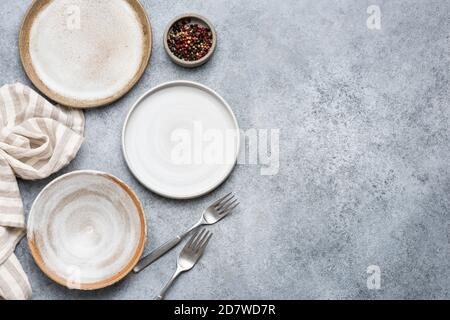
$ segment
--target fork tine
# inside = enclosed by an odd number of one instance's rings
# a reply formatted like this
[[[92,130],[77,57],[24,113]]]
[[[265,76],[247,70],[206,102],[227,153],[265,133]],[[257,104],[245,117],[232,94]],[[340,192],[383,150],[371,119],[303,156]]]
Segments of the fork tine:
[[[203,254],[204,251],[210,240],[212,236],[212,233],[210,232],[208,232],[206,236],[200,244],[199,248],[197,250],[199,254]]]
[[[191,237],[187,243],[186,242],[185,248],[191,247],[194,241],[197,237],[199,234],[203,229],[201,230],[197,230]]]
[[[219,209],[218,208],[219,214],[220,214],[224,212],[230,208],[231,207],[238,202],[238,199],[235,199],[231,202],[230,202],[227,204],[223,206]]]
[[[225,210],[219,214],[222,216],[225,216],[232,212],[240,203],[238,201],[237,203],[226,210]]]
[[[205,232],[207,232],[206,229],[203,228],[195,238],[193,242],[191,243],[190,248],[194,250],[195,250],[198,245],[198,244],[200,241],[204,236]]]
[[[233,194],[232,196],[223,201],[218,205],[217,204],[216,209],[220,211],[223,208],[228,204],[233,201],[235,200],[235,195]]]
[[[216,206],[221,203],[221,202],[227,198],[231,195],[232,195],[232,192],[229,193],[225,196],[221,198],[214,202],[211,206]]]
[[[198,238],[193,246],[193,249],[195,253],[198,249],[199,249],[200,245],[204,239],[208,234],[208,232],[205,228],[204,231],[201,236],[201,237]]]

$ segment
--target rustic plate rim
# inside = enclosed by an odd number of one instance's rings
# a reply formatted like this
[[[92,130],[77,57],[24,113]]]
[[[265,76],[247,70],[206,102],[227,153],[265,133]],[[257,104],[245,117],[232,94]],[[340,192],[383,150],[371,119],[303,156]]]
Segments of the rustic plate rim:
[[[19,53],[22,66],[26,74],[35,87],[47,97],[56,102],[65,106],[80,109],[89,109],[101,107],[112,103],[118,100],[128,93],[141,79],[150,63],[150,59],[152,54],[153,36],[151,24],[145,8],[139,0],[125,0],[130,5],[137,15],[140,23],[143,29],[144,37],[144,53],[138,70],[132,79],[128,83],[128,84],[114,94],[106,98],[91,100],[86,100],[66,97],[50,89],[40,78],[36,72],[32,62],[29,50],[29,41],[31,28],[35,19],[42,9],[55,0],[34,0],[29,6],[22,21],[19,34]]]
[[[107,279],[91,283],[79,283],[75,289],[84,290],[93,290],[102,289],[118,282],[127,276],[133,269],[138,262],[142,255],[147,241],[147,223],[144,209],[140,200],[134,191],[123,181],[110,173],[94,170],[78,170],[60,176],[49,183],[39,192],[33,203],[29,212],[27,227],[27,242],[32,256],[35,262],[45,275],[57,283],[70,289],[68,285],[68,280],[58,275],[45,263],[35,242],[33,234],[29,232],[30,228],[30,219],[36,204],[40,199],[43,193],[51,186],[71,176],[85,174],[100,176],[111,180],[126,192],[135,205],[139,215],[141,231],[139,241],[136,250],[126,266],[121,270]]]
[[[133,175],[141,184],[154,193],[160,196],[171,199],[180,200],[188,200],[195,199],[210,193],[216,189],[225,182],[234,170],[236,166],[239,155],[241,145],[240,128],[237,118],[233,110],[223,97],[214,90],[200,83],[188,80],[176,80],[162,83],[148,90],[140,96],[127,113],[122,131],[122,152],[128,168]],[[169,193],[165,193],[155,189],[140,178],[135,170],[134,170],[126,150],[125,135],[129,120],[134,111],[141,102],[148,96],[162,89],[174,86],[177,85],[185,85],[201,89],[216,97],[224,106],[232,118],[236,129],[238,131],[236,149],[235,160],[223,178],[211,187],[201,192],[185,196],[179,196]]]

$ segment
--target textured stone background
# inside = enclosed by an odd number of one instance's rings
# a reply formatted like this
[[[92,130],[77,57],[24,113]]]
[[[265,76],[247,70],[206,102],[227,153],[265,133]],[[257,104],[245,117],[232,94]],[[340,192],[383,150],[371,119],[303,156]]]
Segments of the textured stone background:
[[[78,169],[95,169],[111,172],[130,184],[144,202],[149,226],[148,252],[195,221],[204,207],[221,194],[233,189],[242,201],[242,208],[234,215],[213,228],[214,238],[199,266],[181,277],[169,294],[169,298],[206,299],[271,299],[320,299],[450,298],[450,229],[449,58],[450,2],[445,0],[369,0],[285,0],[281,1],[239,0],[166,1],[146,0],[144,4],[150,16],[154,33],[154,44],[151,64],[140,82],[125,98],[110,106],[86,113],[87,123],[86,141],[75,161],[60,174]],[[121,130],[126,113],[139,96],[155,85],[174,79],[188,79],[206,84],[221,93],[235,111],[242,128],[280,128],[280,173],[274,176],[260,176],[258,166],[239,165],[228,181],[212,194],[193,201],[174,201],[161,198],[146,190],[129,173],[121,154]],[[35,299],[152,299],[174,271],[178,248],[139,275],[132,275],[112,288],[88,293],[67,290],[51,281],[36,267],[23,240],[16,252],[31,280]],[[216,25],[219,37],[218,50],[210,63],[197,70],[185,70],[171,63],[163,50],[162,35],[165,25],[172,17],[188,11],[204,14]],[[19,62],[17,41],[20,23],[30,1],[4,0],[0,2],[0,83],[19,81],[30,85]],[[366,286],[366,268],[373,264],[381,266],[383,287],[378,291],[369,291]],[[37,193],[56,175],[44,181],[20,183],[27,211]],[[372,4],[381,5],[382,30],[370,30],[366,27],[367,7]]]

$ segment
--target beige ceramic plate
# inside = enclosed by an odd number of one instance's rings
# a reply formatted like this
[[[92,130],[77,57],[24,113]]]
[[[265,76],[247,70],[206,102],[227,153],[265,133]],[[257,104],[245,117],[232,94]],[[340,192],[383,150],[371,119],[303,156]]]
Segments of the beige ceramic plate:
[[[95,171],[77,171],[59,177],[43,189],[36,199],[31,209],[28,222],[28,244],[35,261],[45,274],[58,283],[72,289],[92,290],[106,287],[115,283],[125,277],[137,263],[143,251],[146,238],[146,224],[143,208],[135,193],[123,182],[112,175]]]
[[[53,100],[63,105],[78,108],[90,108],[102,106],[111,103],[126,94],[138,81],[147,67],[151,53],[152,39],[151,27],[145,10],[138,0],[35,0],[30,7],[23,22],[19,37],[20,54],[23,66],[29,78],[40,91]]]

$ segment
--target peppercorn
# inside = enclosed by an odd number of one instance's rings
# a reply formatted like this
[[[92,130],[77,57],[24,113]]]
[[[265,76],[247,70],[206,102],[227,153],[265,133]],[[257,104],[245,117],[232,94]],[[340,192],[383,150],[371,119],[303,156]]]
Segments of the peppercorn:
[[[176,22],[172,27],[168,35],[167,43],[172,53],[178,58],[187,61],[196,61],[206,56],[212,47],[213,42],[212,33],[210,28],[202,26],[196,23],[192,23],[191,19],[183,19]]]

